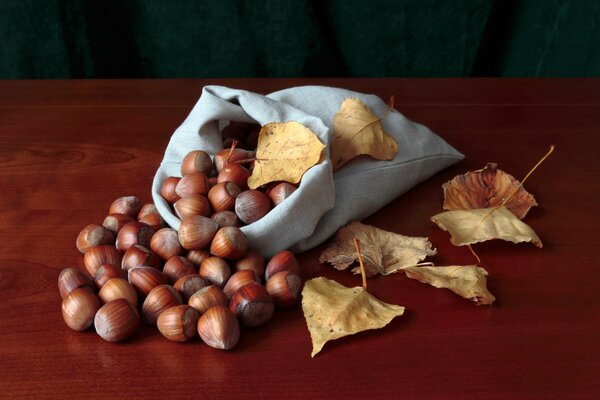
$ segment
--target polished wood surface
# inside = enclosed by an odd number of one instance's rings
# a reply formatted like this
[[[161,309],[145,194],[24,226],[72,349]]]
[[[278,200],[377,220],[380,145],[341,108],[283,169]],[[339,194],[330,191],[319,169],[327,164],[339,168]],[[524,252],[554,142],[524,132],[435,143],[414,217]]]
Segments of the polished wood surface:
[[[2,81],[0,89],[0,398],[100,398],[311,399],[321,398],[486,399],[600,399],[600,234],[598,212],[600,188],[600,80],[556,79],[256,79],[199,80],[79,81]],[[540,204],[525,218],[543,240],[544,248],[496,241],[474,246],[490,275],[489,288],[498,300],[490,307],[479,307],[447,290],[437,289],[399,275],[370,279],[369,290],[384,301],[405,306],[408,312],[385,327],[328,343],[320,354],[310,359],[311,343],[300,308],[278,312],[266,328],[244,329],[237,349],[227,352],[210,349],[198,339],[186,344],[169,343],[154,328],[146,327],[131,340],[118,344],[106,343],[92,331],[77,334],[62,321],[56,276],[64,266],[82,266],[82,257],[75,248],[75,238],[83,226],[102,221],[113,198],[134,193],[149,202],[151,181],[172,132],[187,116],[205,84],[221,84],[265,93],[292,86],[308,84],[332,85],[396,98],[396,108],[413,120],[425,124],[466,155],[465,160],[436,175],[363,221],[402,234],[428,236],[440,253],[433,260],[442,263],[473,263],[467,249],[452,247],[446,234],[429,222],[429,217],[442,209],[442,184],[457,174],[482,167],[490,160],[520,179],[553,143],[557,150],[525,184]],[[322,246],[299,256],[306,277],[322,274],[349,286],[360,285],[360,278],[317,264]]]

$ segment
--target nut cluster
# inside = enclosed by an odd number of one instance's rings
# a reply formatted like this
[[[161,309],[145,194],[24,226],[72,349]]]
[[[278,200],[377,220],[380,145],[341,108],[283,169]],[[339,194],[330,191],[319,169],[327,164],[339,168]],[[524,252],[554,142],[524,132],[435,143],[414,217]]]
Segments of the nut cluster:
[[[59,274],[58,283],[64,320],[71,329],[82,331],[94,325],[96,332],[105,340],[115,342],[128,339],[138,331],[142,323],[156,325],[163,336],[171,341],[188,341],[197,335],[209,346],[220,349],[231,349],[237,344],[240,334],[240,325],[252,328],[263,325],[270,320],[276,307],[288,307],[298,302],[302,286],[299,263],[290,251],[282,251],[266,261],[257,249],[252,249],[239,226],[257,221],[292,193],[297,187],[284,182],[259,190],[247,190],[246,180],[250,176],[252,152],[235,147],[238,142],[254,147],[258,138],[257,125],[233,122],[223,130],[224,144],[231,147],[220,151],[213,159],[203,150],[192,151],[182,160],[181,177],[169,177],[162,183],[161,194],[181,219],[180,231],[168,227],[152,203],[143,204],[136,195],[120,197],[110,205],[107,216],[101,225],[93,224],[86,226],[76,238],[76,248],[83,253],[84,269],[66,268]],[[242,165],[249,163],[250,170]]]

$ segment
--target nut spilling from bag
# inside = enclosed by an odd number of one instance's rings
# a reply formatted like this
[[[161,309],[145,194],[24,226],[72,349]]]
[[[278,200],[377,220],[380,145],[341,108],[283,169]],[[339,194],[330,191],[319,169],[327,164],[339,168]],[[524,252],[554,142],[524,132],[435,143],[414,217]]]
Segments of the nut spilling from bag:
[[[239,145],[257,146],[260,126],[233,122],[223,130],[224,145],[229,146],[217,153],[212,161],[209,154],[201,150],[190,151],[181,162],[181,177],[169,177],[162,183],[161,194],[181,219],[179,232],[168,227],[152,203],[143,205],[137,196],[122,196],[113,202],[102,225],[87,225],[76,239],[76,246],[84,255],[84,269],[66,268],[61,272],[58,281],[64,320],[74,330],[84,330],[93,325],[103,339],[114,342],[128,339],[138,331],[142,322],[156,326],[164,337],[173,341],[187,341],[198,335],[209,346],[220,349],[231,349],[237,344],[240,334],[240,324],[250,327],[261,326],[270,320],[276,307],[288,307],[298,303],[302,287],[299,264],[292,253],[285,249],[266,261],[256,249],[252,249],[240,227],[257,221],[295,192],[297,186],[288,182],[274,182],[249,189],[248,182],[255,164],[254,151],[244,150]]]

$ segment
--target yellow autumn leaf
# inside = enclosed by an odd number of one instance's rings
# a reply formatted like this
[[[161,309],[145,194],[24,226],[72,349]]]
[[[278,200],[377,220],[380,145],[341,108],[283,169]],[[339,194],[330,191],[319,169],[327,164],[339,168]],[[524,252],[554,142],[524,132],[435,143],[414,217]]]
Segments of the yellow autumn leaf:
[[[346,98],[333,119],[333,136],[331,144],[331,156],[334,172],[357,155],[369,155],[378,160],[392,160],[398,151],[398,146],[394,138],[383,129],[380,118],[373,113],[364,102],[355,98]]]
[[[264,184],[275,181],[286,181],[292,183],[297,183],[308,169],[318,163],[321,157],[321,153],[325,146],[310,129],[295,121],[291,121],[283,123],[268,123],[262,127],[259,135],[253,171],[248,180],[248,188],[255,189]]]
[[[501,239],[515,243],[526,242],[531,242],[538,247],[542,247],[542,242],[533,229],[519,219],[504,206],[500,207],[477,209],[445,211],[430,218],[435,223],[442,229],[448,231],[451,235],[451,243],[457,246],[462,246],[494,239]]]
[[[476,265],[468,265],[464,266],[413,266],[402,268],[408,277],[433,286],[437,288],[447,288],[466,299],[470,299],[481,305],[485,305],[492,304],[495,298],[487,289],[487,271]]]
[[[432,248],[431,242],[426,237],[411,237],[387,231],[357,222],[352,222],[337,231],[334,241],[320,254],[319,263],[329,262],[337,269],[343,270],[347,268],[359,258],[353,242],[354,239],[360,240],[366,275],[370,277],[379,274],[387,275],[394,272],[403,267],[416,264],[428,256],[436,255],[436,250]],[[360,273],[360,268],[356,267],[351,271],[356,274]]]
[[[403,314],[405,309],[404,307],[389,304],[381,301],[371,295],[362,287],[348,288],[332,280],[322,277],[318,277],[306,282],[302,292],[302,307],[312,342],[313,348],[311,355],[313,357],[320,352],[326,342],[367,330],[383,328],[394,318]]]

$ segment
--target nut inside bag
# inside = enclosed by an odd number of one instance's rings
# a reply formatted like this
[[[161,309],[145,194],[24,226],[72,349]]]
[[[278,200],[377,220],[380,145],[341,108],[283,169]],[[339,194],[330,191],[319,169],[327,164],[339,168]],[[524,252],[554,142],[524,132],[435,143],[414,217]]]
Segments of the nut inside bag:
[[[229,121],[256,123],[262,126],[275,122],[296,122],[309,129],[324,145],[319,162],[305,172],[293,193],[258,220],[242,227],[251,247],[268,257],[284,249],[300,252],[316,246],[334,234],[338,228],[354,220],[360,220],[373,213],[414,186],[444,168],[463,158],[461,154],[426,127],[411,121],[390,107],[378,97],[338,88],[315,86],[295,87],[266,95],[219,86],[206,86],[190,114],[172,136],[153,181],[152,196],[158,210],[167,223],[175,229],[179,229],[180,220],[160,193],[162,182],[170,176],[179,177],[183,158],[192,150],[204,150],[213,157],[224,148],[222,130]],[[350,98],[359,99],[377,116],[386,116],[381,121],[384,129],[397,142],[398,150],[392,160],[382,161],[364,156],[355,158],[334,173],[330,156],[334,116],[344,101]]]

